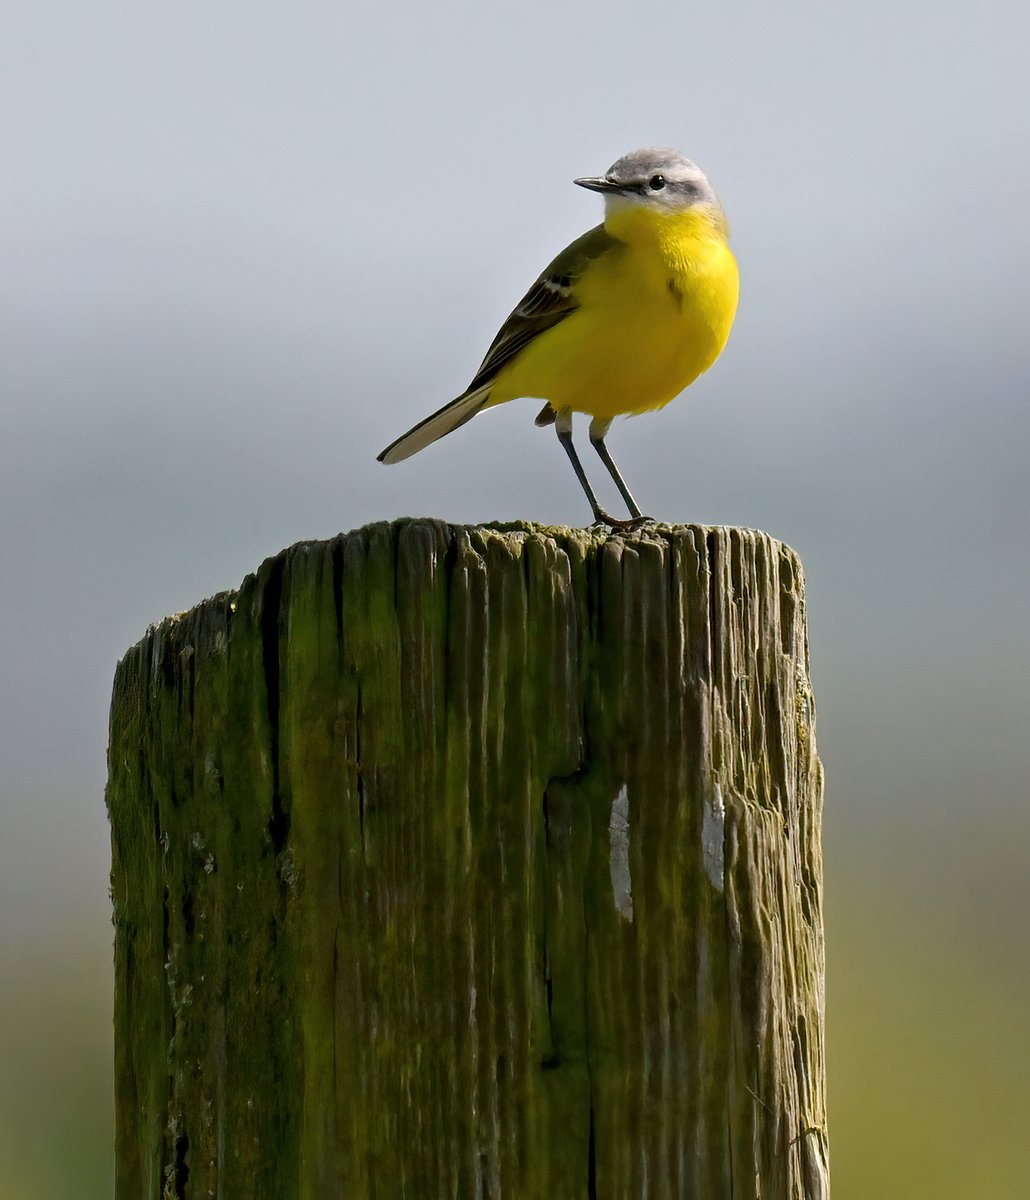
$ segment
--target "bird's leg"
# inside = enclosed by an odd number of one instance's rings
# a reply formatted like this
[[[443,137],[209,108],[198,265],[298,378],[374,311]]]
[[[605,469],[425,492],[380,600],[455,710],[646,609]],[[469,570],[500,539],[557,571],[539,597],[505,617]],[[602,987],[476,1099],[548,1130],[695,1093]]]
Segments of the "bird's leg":
[[[631,520],[618,523],[620,528],[633,529],[654,519],[644,516],[628,487],[606,445],[604,440],[610,426],[611,420],[604,421],[596,418],[591,422],[589,437],[592,445],[607,469],[627,505],[631,515]]]
[[[639,519],[643,515],[619,470],[604,441],[611,422],[594,419],[591,423],[589,433],[591,444],[606,467],[628,507],[632,518]]]
[[[622,528],[626,524],[612,517],[601,508],[587,478],[572,441],[572,414],[570,409],[563,409],[558,412],[555,424],[558,439],[567,453],[579,482],[591,507],[595,523],[608,525],[614,528]]]

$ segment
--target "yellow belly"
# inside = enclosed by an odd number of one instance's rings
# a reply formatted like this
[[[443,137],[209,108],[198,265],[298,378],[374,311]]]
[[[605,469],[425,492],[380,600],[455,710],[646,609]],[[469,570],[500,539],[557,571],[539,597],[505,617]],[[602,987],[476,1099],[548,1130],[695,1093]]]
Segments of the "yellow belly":
[[[618,238],[625,232],[631,236],[591,264],[574,288],[579,307],[556,326],[535,338],[498,376],[489,398],[491,406],[521,396],[547,400],[556,409],[568,409],[606,420],[621,414],[640,412],[665,405],[714,363],[727,341],[736,311],[739,284],[735,260],[722,234],[693,213],[689,221],[677,217],[676,227],[611,230]]]

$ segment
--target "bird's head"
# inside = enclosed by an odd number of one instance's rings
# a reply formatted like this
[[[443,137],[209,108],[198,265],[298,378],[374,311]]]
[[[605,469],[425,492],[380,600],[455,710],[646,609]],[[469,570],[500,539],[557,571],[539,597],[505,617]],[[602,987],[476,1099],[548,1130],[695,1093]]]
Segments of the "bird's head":
[[[695,163],[675,150],[650,147],[631,152],[618,159],[602,176],[578,178],[573,181],[578,185],[601,193],[605,198],[606,216],[611,217],[632,208],[650,211],[656,216],[675,216],[695,207],[706,206],[721,215],[722,211],[718,198],[707,177]]]

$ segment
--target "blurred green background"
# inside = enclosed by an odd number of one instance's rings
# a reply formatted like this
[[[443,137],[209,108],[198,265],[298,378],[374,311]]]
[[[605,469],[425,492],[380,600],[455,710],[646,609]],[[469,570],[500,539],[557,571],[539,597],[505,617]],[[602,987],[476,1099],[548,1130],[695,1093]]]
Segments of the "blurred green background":
[[[743,281],[741,312],[727,353],[712,373],[661,414],[616,425],[610,444],[646,509],[666,519],[760,526],[793,545],[806,563],[820,750],[827,769],[826,847],[831,1165],[836,1200],[1026,1196],[1022,1146],[1030,1120],[1028,1021],[1030,800],[1027,330],[1030,265],[1025,5],[998,2],[690,6],[649,0],[631,6],[528,0],[516,10],[466,4],[121,5],[26,4],[8,15],[0,48],[0,262],[0,1199],[111,1195],[111,947],[103,793],[107,703],[115,659],[152,621],[232,585],[282,545],[410,512],[469,522],[517,517],[559,523],[585,520],[584,505],[554,437],[532,428],[533,404],[507,406],[395,470],[374,463],[380,447],[465,386],[500,321],[553,252],[601,217],[597,199],[569,185],[639,144],[673,144],[710,173],[730,213]]]

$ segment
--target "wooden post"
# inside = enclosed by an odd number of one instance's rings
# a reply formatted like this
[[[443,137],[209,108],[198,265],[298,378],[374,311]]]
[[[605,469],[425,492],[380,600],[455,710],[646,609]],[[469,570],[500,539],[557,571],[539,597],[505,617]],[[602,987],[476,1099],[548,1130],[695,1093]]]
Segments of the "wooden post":
[[[152,628],[118,665],[113,698],[109,781],[116,950],[117,1196],[129,1198],[504,1198],[763,1200],[826,1198],[819,761],[816,756],[800,562],[787,547],[756,531],[656,526],[632,535],[537,527],[465,528],[420,520],[370,526],[327,542],[298,544],[266,563],[240,587]]]

